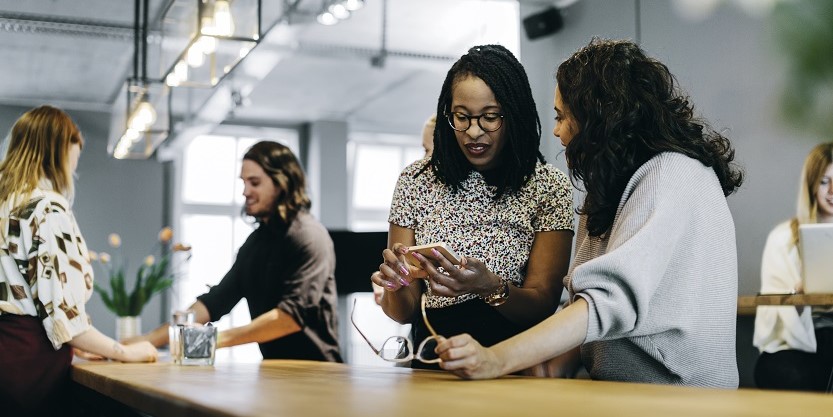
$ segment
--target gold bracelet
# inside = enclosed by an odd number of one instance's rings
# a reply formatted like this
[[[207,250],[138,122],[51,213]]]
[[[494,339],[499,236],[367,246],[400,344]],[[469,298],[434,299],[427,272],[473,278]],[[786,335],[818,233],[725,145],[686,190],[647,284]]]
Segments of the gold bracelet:
[[[499,306],[503,304],[508,300],[509,296],[509,283],[506,281],[502,281],[502,285],[494,292],[485,296],[481,297],[489,306],[495,307]]]

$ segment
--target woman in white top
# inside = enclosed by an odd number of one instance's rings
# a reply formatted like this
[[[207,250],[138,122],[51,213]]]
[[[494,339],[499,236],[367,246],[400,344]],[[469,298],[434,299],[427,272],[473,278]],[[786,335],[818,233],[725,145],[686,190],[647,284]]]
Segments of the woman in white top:
[[[73,347],[96,355],[127,362],[156,361],[157,350],[148,341],[126,346],[101,333],[93,327],[84,306],[93,291],[93,274],[88,251],[73,214],[71,204],[74,192],[73,178],[84,141],[76,125],[66,113],[54,107],[44,106],[29,110],[17,120],[9,133],[7,154],[0,164],[0,415],[18,416],[66,414],[73,406],[69,394],[69,371]]]
[[[757,308],[753,344],[762,352],[755,366],[755,377],[757,385],[762,388],[813,390],[823,390],[827,387],[833,365],[833,315],[803,306],[762,306]],[[778,225],[769,234],[763,254],[761,272],[761,293],[782,293],[803,292],[803,285],[798,245],[799,240],[798,229],[800,224],[833,222],[833,143],[825,143],[815,147],[806,158],[801,176],[796,217]]]

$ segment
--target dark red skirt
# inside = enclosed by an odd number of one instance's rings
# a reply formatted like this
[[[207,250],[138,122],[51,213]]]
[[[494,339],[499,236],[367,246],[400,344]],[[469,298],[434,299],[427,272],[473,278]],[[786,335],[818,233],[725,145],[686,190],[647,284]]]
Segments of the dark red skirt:
[[[25,415],[46,415],[52,410],[65,410],[71,408],[67,401],[70,387],[69,371],[72,359],[72,348],[66,343],[56,352],[47,337],[42,324],[36,317],[4,314],[0,316],[0,407],[5,415],[11,405],[10,416]]]

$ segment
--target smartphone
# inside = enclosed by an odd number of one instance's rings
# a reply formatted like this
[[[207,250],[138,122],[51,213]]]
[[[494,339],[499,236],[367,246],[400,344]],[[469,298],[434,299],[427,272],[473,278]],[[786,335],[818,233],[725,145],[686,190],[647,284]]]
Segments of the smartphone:
[[[410,253],[418,252],[430,260],[434,259],[434,255],[432,253],[432,249],[436,249],[438,251],[450,262],[455,265],[461,265],[460,257],[443,242],[432,243],[424,245],[412,246],[408,248],[409,252],[406,256],[406,260],[412,265],[417,267],[421,267],[420,262]]]

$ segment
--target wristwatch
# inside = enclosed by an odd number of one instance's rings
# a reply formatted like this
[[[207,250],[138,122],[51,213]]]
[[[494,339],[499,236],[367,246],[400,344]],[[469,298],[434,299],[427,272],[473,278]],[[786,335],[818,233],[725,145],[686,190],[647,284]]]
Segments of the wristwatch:
[[[509,296],[509,284],[507,281],[503,281],[501,286],[494,292],[485,296],[482,296],[482,299],[490,306],[495,307],[499,306],[503,304],[508,300]]]

